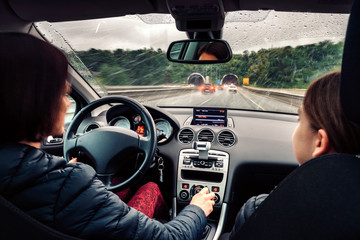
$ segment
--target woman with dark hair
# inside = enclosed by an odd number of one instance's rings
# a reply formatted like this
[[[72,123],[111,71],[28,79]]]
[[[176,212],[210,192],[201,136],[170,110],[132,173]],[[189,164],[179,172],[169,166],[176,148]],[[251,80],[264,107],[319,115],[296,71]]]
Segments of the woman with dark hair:
[[[299,123],[293,134],[293,148],[296,159],[300,165],[317,157],[328,154],[339,153],[346,153],[354,155],[360,154],[360,128],[352,123],[345,115],[342,109],[340,99],[340,88],[341,72],[332,72],[312,82],[307,91],[302,105],[299,109]],[[267,197],[269,194],[262,194],[251,198],[243,205],[238,214],[233,228],[231,232],[222,235],[221,239],[231,238],[238,231]]]
[[[119,239],[199,239],[205,227],[208,215],[212,212],[214,203],[214,193],[208,193],[208,189],[204,188],[200,193],[194,196],[189,205],[182,210],[175,219],[164,224],[150,218],[143,213],[127,205],[115,194],[106,190],[101,181],[96,178],[96,172],[88,165],[74,161],[67,162],[64,158],[48,154],[40,149],[40,141],[50,135],[59,135],[63,133],[64,118],[66,111],[70,104],[67,94],[70,90],[70,86],[67,81],[68,73],[68,61],[62,52],[48,43],[29,35],[18,33],[0,33],[0,105],[2,110],[7,115],[0,118],[0,124],[8,130],[0,131],[0,194],[28,214],[49,226],[71,235],[84,238]],[[156,191],[148,192],[153,200],[157,202]],[[151,203],[143,202],[142,205],[151,206]]]
[[[201,47],[198,51],[197,53],[199,57],[198,59],[201,60],[223,60],[228,58],[228,50],[223,42],[209,42]]]
[[[64,120],[64,116],[58,116],[64,112],[62,108],[66,108],[71,104],[65,94],[70,90],[69,85],[66,80],[67,76],[68,62],[66,58],[63,54],[59,54],[60,51],[55,48],[51,48],[46,44],[33,44],[34,40],[30,36],[28,41],[24,41],[23,34],[13,34],[2,34],[0,45],[0,75],[1,79],[0,84],[0,97],[1,109],[9,117],[0,117],[0,124],[12,131],[0,131],[0,142],[15,142],[24,141],[40,143],[42,139],[50,135],[61,135],[63,131]]]

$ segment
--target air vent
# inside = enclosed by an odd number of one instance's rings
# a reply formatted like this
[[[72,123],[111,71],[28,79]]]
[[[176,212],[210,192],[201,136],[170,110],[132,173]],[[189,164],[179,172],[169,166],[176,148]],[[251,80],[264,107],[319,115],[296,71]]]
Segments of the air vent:
[[[101,127],[96,123],[92,123],[90,124],[86,127],[84,133],[85,131],[85,133],[98,128]]]
[[[185,128],[187,129],[182,129],[179,133],[178,138],[180,142],[186,144],[192,142],[194,137],[194,133],[191,129]]]
[[[209,142],[213,142],[214,138],[215,137],[213,132],[209,129],[203,129],[205,130],[201,130],[198,134],[198,141]]]
[[[226,130],[222,131],[221,131],[218,136],[218,142],[222,145],[228,147],[234,145],[235,141],[235,134],[234,136],[233,132]]]

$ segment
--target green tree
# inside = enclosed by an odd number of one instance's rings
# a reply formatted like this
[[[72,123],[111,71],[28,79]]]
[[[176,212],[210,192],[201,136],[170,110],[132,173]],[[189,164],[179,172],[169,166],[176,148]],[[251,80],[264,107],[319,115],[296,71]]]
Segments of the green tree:
[[[118,66],[113,66],[106,64],[102,64],[99,68],[99,74],[97,74],[98,77],[101,83],[105,85],[114,85],[112,86],[121,85],[129,85],[130,83],[126,70]]]
[[[319,43],[300,46],[294,48],[289,46],[281,48],[263,49],[256,51],[245,51],[241,54],[233,54],[232,60],[224,64],[205,65],[195,64],[182,64],[170,62],[166,59],[165,52],[160,49],[145,49],[131,50],[117,49],[113,51],[94,49],[90,49],[87,51],[80,51],[75,54],[68,54],[69,59],[76,68],[79,64],[78,57],[97,78],[106,85],[145,85],[172,84],[185,84],[190,74],[196,72],[200,73],[204,76],[208,75],[213,83],[226,74],[232,73],[237,75],[241,79],[244,77],[250,77],[250,83],[260,87],[299,88],[306,88],[311,81],[325,73],[340,68],[342,59],[343,42],[335,43],[328,41],[324,41]]]

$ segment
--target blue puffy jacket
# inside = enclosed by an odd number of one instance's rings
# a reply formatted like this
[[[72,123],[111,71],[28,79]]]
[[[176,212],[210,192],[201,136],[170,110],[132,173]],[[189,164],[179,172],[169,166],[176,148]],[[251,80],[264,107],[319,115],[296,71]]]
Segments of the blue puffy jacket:
[[[128,206],[120,200],[118,196],[106,190],[101,181],[96,178],[96,173],[92,167],[81,163],[67,163],[65,159],[48,154],[41,150],[22,144],[1,144],[0,149],[0,194],[31,216],[51,227],[71,235],[89,239],[200,239],[203,230],[207,221],[205,214],[199,206],[191,205],[184,208],[174,220],[164,224],[150,218],[138,211]]]

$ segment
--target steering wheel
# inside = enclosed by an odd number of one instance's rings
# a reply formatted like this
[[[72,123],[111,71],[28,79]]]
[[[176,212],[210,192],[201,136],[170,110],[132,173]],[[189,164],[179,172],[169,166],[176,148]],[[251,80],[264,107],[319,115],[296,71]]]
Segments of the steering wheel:
[[[90,103],[80,111],[76,115],[70,124],[65,134],[63,149],[66,160],[69,161],[70,153],[76,149],[80,150],[93,160],[98,177],[104,184],[107,189],[113,191],[117,191],[122,190],[130,186],[143,176],[149,168],[152,163],[156,151],[157,143],[156,130],[154,122],[148,110],[136,100],[125,97],[111,96],[113,97],[105,97]],[[99,107],[111,103],[121,103],[131,107],[139,113],[143,120],[146,131],[143,137],[131,130],[113,126],[107,126],[92,130],[83,134],[77,134],[77,129],[84,119],[89,114],[95,109]],[[141,152],[145,155],[142,163],[129,178],[118,184],[112,186],[111,181],[117,169],[115,166],[119,166],[118,162],[123,157],[135,152]],[[118,164],[113,164],[116,158]],[[121,160],[126,161],[126,159]]]

